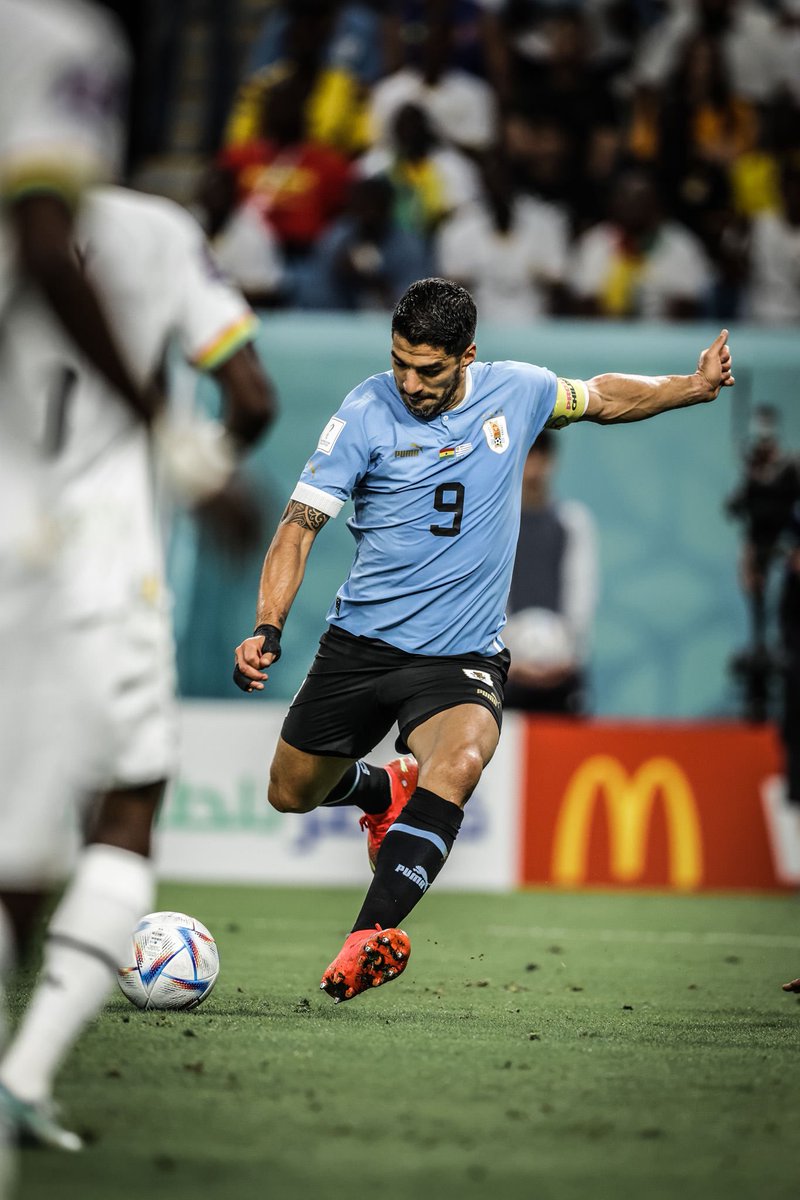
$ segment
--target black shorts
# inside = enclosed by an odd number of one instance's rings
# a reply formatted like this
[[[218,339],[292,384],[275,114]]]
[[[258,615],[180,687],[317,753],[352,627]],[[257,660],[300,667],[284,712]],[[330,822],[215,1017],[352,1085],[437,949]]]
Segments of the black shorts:
[[[407,739],[413,729],[438,712],[468,702],[488,708],[501,728],[504,688],[510,657],[507,649],[491,657],[475,654],[436,656],[410,654],[375,639],[355,636],[332,625],[320,639],[319,649],[305,681],[293,701],[282,728],[282,737],[288,744],[309,754],[357,759],[370,752],[396,721],[400,732],[395,746],[400,753],[408,752]]]

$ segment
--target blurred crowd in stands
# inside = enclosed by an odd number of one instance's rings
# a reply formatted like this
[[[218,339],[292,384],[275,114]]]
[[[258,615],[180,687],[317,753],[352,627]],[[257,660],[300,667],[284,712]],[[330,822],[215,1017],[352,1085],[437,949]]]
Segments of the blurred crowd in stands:
[[[349,310],[388,309],[413,279],[433,273],[454,278],[474,291],[483,321],[526,322],[545,315],[591,315],[616,318],[708,318],[785,325],[800,319],[800,0],[397,0],[387,3],[347,0],[272,0],[227,107],[193,203],[225,269],[258,305]]]

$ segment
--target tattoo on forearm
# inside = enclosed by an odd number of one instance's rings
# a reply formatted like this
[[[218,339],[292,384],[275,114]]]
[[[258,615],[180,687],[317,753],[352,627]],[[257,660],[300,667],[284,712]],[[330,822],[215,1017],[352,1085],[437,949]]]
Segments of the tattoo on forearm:
[[[281,524],[295,524],[315,532],[319,531],[329,519],[329,515],[308,505],[302,504],[295,500],[289,500],[281,519]]]

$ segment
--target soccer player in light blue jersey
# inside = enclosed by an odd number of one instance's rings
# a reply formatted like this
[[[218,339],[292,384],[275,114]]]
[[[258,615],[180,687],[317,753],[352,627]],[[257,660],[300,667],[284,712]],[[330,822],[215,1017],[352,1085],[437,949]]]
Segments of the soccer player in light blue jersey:
[[[583,418],[604,424],[640,420],[672,409],[713,400],[733,379],[726,329],[703,351],[694,374],[653,378],[606,373],[587,381],[560,379],[545,368],[520,362],[477,362],[475,304],[466,289],[444,279],[425,279],[412,285],[398,303],[392,318],[391,370],[368,379],[352,391],[329,421],[287,505],[263,565],[258,598],[256,631],[237,647],[234,679],[246,691],[260,691],[280,653],[280,638],[315,536],[350,498],[355,507],[348,524],[357,545],[350,572],[334,599],[317,656],[287,715],[270,771],[269,801],[278,811],[301,813],[325,804],[360,806],[375,876],[350,934],[320,984],[338,1003],[398,976],[407,963],[411,943],[399,926],[437,876],[456,839],[466,803],[498,743],[509,656],[501,637],[519,524],[522,473],[528,450],[540,431]],[[401,758],[381,770],[362,759],[396,722]]]

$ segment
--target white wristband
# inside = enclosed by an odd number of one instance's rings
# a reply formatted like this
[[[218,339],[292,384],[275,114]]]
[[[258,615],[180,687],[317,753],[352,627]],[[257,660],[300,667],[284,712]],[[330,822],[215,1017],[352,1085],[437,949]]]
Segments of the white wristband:
[[[236,452],[234,442],[220,422],[201,418],[172,418],[160,415],[153,424],[153,441],[157,463],[168,485],[186,504],[195,505],[221,491],[230,479],[236,467]]]

